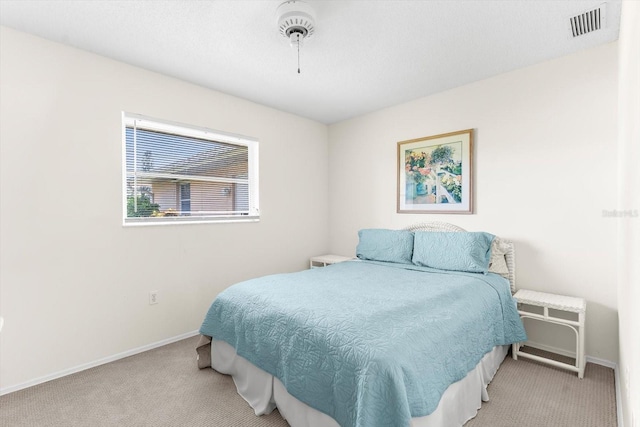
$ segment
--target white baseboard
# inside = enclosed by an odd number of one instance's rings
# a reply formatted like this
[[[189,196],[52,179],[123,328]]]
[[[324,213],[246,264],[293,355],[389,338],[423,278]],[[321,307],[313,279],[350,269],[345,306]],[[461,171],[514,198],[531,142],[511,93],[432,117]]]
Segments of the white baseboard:
[[[614,375],[615,391],[618,427],[624,427],[624,420],[623,422],[621,395],[619,371],[617,363],[607,360],[587,355],[586,356],[586,360],[587,362],[596,364],[610,368],[614,370]],[[575,352],[535,342],[527,341],[523,345],[565,356],[575,358],[576,356]]]
[[[200,331],[192,331],[183,334],[133,349],[87,363],[51,374],[47,375],[16,385],[3,388],[0,388],[0,396],[40,384],[49,381],[92,368],[127,357],[150,350],[188,338],[198,335]]]
[[[620,381],[619,371],[616,365],[614,369],[615,381],[615,393],[616,399],[617,413],[618,427],[624,427],[624,423],[622,407],[622,396],[621,392]]]

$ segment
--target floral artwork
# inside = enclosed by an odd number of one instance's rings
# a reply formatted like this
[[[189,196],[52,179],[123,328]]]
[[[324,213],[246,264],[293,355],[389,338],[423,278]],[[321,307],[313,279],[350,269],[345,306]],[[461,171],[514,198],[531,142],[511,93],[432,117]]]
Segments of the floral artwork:
[[[398,213],[471,213],[471,166],[472,130],[464,131],[407,141],[398,143]]]

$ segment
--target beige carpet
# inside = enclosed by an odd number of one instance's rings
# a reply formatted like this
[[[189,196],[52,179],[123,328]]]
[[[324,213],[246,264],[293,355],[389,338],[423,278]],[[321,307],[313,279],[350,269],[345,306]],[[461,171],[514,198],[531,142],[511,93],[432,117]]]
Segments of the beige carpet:
[[[614,374],[612,369],[598,365],[587,363],[584,378],[580,380],[575,373],[522,358],[515,362],[509,353],[488,388],[490,402],[484,402],[476,417],[468,422],[464,427],[539,427],[543,426],[564,427],[617,427]],[[529,348],[524,349],[529,352],[558,360],[567,363],[574,364],[576,360]]]
[[[69,427],[82,426],[206,426],[231,427],[288,427],[277,411],[267,416],[256,417],[251,409],[237,393],[231,379],[210,369],[197,370],[195,359],[195,345],[198,340],[194,337],[134,356],[0,397],[0,427],[43,426]],[[538,427],[543,426],[566,427],[616,427],[616,414],[613,370],[588,363],[584,380],[579,380],[576,374],[526,360],[513,361],[509,356],[504,362],[489,388],[491,401],[484,403],[476,418],[467,423],[465,427]]]

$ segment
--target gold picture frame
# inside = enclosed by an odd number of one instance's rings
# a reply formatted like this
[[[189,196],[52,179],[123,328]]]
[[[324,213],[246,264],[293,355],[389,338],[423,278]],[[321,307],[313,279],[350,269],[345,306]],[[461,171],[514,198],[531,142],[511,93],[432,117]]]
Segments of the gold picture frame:
[[[473,214],[473,129],[465,130],[398,142],[398,166],[397,213]]]

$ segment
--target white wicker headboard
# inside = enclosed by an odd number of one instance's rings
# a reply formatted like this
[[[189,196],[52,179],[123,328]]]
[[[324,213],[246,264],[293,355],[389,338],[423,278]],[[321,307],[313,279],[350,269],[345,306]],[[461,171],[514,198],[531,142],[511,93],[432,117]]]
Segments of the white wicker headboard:
[[[466,230],[458,226],[448,223],[442,222],[424,222],[405,227],[404,230],[413,231],[456,232],[464,232]],[[509,280],[512,294],[515,294],[516,290],[515,259],[515,250],[513,242],[502,239],[500,239],[509,249],[505,255],[505,259],[509,273]]]

